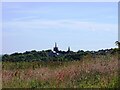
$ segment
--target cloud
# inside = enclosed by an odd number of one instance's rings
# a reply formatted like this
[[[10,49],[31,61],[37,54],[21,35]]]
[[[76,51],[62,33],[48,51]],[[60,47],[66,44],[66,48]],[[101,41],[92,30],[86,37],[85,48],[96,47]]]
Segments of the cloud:
[[[66,29],[70,30],[68,29],[79,30],[84,30],[99,31],[114,31],[116,30],[117,32],[117,24],[102,23],[94,22],[89,22],[91,21],[87,22],[78,20],[44,20],[32,19],[34,20],[31,20],[27,21],[29,20],[23,21],[25,20],[18,20],[17,22],[17,20],[10,22],[4,22],[4,27],[2,28],[6,27],[11,29],[12,31],[12,29],[16,30],[14,29],[18,30],[16,29],[26,30],[30,30],[41,29],[39,30],[44,29]]]

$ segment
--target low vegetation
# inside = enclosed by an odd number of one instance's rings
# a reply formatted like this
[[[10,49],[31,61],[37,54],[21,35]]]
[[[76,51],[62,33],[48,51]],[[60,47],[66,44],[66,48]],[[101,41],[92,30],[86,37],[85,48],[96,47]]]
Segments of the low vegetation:
[[[116,48],[112,49],[110,49],[95,51],[86,51],[80,50],[76,52],[70,51],[70,48],[69,51],[70,52],[58,51],[61,53],[59,55],[55,54],[52,50],[40,51],[34,51],[36,50],[31,51],[27,51],[23,53],[14,53],[10,55],[6,54],[2,56],[2,88],[118,88],[120,87],[119,80],[119,75],[118,62],[120,51],[120,49]],[[120,44],[117,40],[116,45],[120,46]],[[55,46],[55,50],[57,50]]]
[[[95,54],[91,54],[94,52],[89,53],[83,56],[79,56],[77,59],[73,60],[73,58],[69,60],[64,60],[65,58],[62,60],[58,59],[61,57],[54,57],[57,59],[56,61],[52,60],[53,56],[52,58],[47,60],[47,62],[43,60],[37,61],[38,60],[33,61],[32,62],[30,58],[28,61],[19,61],[13,62],[12,59],[6,60],[4,55],[4,60],[2,63],[2,87],[5,88],[117,88],[119,87],[118,76],[118,55],[117,50],[119,49],[111,49],[107,51],[104,52],[107,52],[103,54],[102,52],[100,55],[100,51],[93,53],[97,53]],[[76,52],[76,55],[81,53],[81,51],[77,51],[79,52]],[[12,55],[8,55],[10,59]],[[87,53],[88,52],[84,52],[83,54]]]

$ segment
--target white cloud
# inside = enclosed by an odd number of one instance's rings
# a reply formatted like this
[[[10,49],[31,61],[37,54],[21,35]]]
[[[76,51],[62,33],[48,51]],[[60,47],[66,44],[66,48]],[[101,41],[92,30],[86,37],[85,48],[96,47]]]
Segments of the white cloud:
[[[18,21],[6,22],[4,23],[4,27],[5,27],[16,30],[18,29],[25,30],[45,29],[60,29],[58,28],[67,29],[80,30],[84,30],[99,31],[97,30],[102,31],[117,31],[117,24],[102,23],[92,22],[87,22],[76,20],[36,20],[24,21],[20,20],[22,21]]]

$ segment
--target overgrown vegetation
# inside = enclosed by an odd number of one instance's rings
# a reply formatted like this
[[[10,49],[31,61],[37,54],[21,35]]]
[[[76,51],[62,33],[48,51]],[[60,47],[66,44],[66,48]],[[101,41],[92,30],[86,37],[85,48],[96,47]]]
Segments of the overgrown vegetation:
[[[32,61],[34,60],[29,59],[26,61],[20,61],[20,58],[18,63],[18,59],[14,59],[15,62],[12,61],[12,59],[8,59],[4,54],[4,61],[3,59],[2,66],[2,84],[3,88],[115,88],[119,87],[118,78],[118,52],[117,54],[118,49],[110,49],[108,50],[100,50],[97,52],[87,52],[89,51],[83,52],[85,51],[72,52],[74,56],[74,54],[78,56],[78,58],[76,59],[71,59],[67,57],[66,56],[66,60],[64,60],[66,55],[60,56],[51,57],[51,59],[45,60],[38,60]],[[36,50],[33,55],[33,50],[28,54],[25,53],[19,54],[20,53],[16,54],[8,55],[7,57],[11,58],[15,57],[14,58],[20,55],[27,55],[32,54],[35,58],[34,54],[36,53],[38,53]],[[61,61],[58,59],[62,57],[65,57]],[[52,60],[52,58],[56,58],[56,61]],[[46,51],[43,52],[46,53]],[[6,57],[7,60],[5,60]]]
[[[56,55],[51,51],[53,50],[39,51],[34,51],[36,50],[31,51],[27,51],[23,53],[14,53],[10,55],[6,54],[2,56],[2,87],[5,88],[118,88],[120,87],[119,80],[118,60],[119,59],[120,49],[116,48],[112,49],[110,49],[95,51],[86,51],[80,50],[77,52],[70,51],[69,53],[61,52],[61,55]],[[120,45],[119,42],[116,42],[117,45]]]
[[[69,53],[65,54],[64,53],[60,55],[54,55],[53,51],[52,50],[40,51],[34,51],[36,50],[31,51],[27,51],[23,53],[14,53],[10,55],[6,54],[2,56],[2,61],[18,62],[23,61],[31,62],[36,61],[42,61],[46,62],[51,61],[67,61],[80,60],[85,56],[90,56],[94,58],[95,57],[99,55],[105,56],[109,54],[111,55],[115,55],[118,51],[118,49],[116,48],[112,49],[108,49],[96,51],[86,51],[80,50],[76,52],[70,51]]]

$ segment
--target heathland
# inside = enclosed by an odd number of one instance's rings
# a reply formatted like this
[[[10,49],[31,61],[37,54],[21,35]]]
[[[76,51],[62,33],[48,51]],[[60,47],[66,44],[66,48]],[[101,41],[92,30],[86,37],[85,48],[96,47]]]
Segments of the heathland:
[[[77,52],[69,51],[69,53],[63,52],[60,54],[53,54],[51,50],[41,51],[27,51],[23,53],[16,53],[9,55],[6,54],[2,56],[2,87],[5,88],[115,88],[119,87],[118,72],[118,58],[119,52],[118,54],[119,49],[117,48],[113,48],[115,49],[110,49],[95,51],[86,51],[80,50]]]

